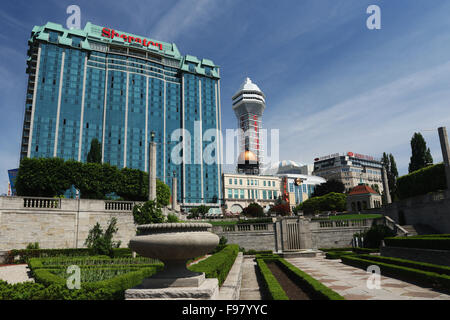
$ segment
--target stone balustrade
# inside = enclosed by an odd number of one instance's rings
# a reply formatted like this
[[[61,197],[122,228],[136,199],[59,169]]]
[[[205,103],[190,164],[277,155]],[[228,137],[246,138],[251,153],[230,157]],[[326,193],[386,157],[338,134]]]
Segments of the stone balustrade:
[[[127,211],[131,212],[132,211],[135,204],[135,202],[114,201],[113,201],[105,201],[105,210],[110,211]]]
[[[359,219],[355,220],[338,220],[320,221],[316,222],[314,221],[310,222],[313,224],[315,223],[317,224],[318,223],[319,228],[340,228],[361,227],[367,227],[371,225],[367,219]]]
[[[256,223],[254,224],[238,224],[232,225],[214,226],[213,228],[213,232],[218,233],[242,232],[273,232],[273,224],[269,223]]]
[[[57,198],[34,198],[24,197],[23,200],[23,208],[29,208],[48,209],[61,209],[61,199]]]

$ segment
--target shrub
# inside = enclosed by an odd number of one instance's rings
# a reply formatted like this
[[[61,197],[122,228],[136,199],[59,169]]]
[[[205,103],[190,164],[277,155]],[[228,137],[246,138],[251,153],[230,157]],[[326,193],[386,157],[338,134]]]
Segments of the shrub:
[[[413,248],[423,249],[446,250],[450,250],[450,238],[442,237],[434,237],[428,236],[430,237],[404,237],[388,238],[384,239],[386,246],[396,247]]]
[[[133,214],[134,222],[139,225],[155,223],[163,223],[165,218],[160,208],[155,201],[150,200],[140,205],[138,204],[133,207]]]
[[[256,203],[252,203],[247,206],[247,207],[243,209],[242,213],[244,216],[251,217],[263,217],[264,215],[264,211],[262,207],[258,204]]]
[[[290,215],[290,208],[289,204],[278,204],[280,205],[276,205],[271,208],[270,207],[269,213],[283,216],[287,216]]]
[[[201,261],[198,263],[189,267],[190,271],[200,272],[204,272],[207,278],[217,278],[219,281],[219,286],[221,286],[225,280],[230,270],[231,269],[238,254],[239,246],[234,244],[232,245],[227,245],[225,248],[206,259]]]
[[[325,256],[326,258],[327,259],[336,260],[341,258],[341,256],[346,255],[350,255],[355,254],[351,251],[330,251],[332,252],[327,252]]]
[[[177,215],[171,213],[169,214],[168,214],[166,222],[171,223],[179,223],[180,221],[177,216]]]
[[[391,230],[391,229],[384,225],[373,225],[370,229],[366,231],[362,234],[363,238],[363,243],[365,248],[373,248],[378,249],[381,245],[381,241],[387,237],[390,237],[395,236],[395,232]]]
[[[117,217],[112,217],[109,222],[106,230],[104,232],[103,230],[98,222],[96,224],[89,232],[87,239],[85,240],[85,244],[94,254],[99,255],[104,255],[113,256],[113,248],[118,248],[120,245],[120,241],[115,243],[112,239],[118,228],[116,227],[117,221]]]
[[[397,195],[399,199],[404,199],[426,194],[428,193],[447,189],[447,186],[444,163],[440,163],[435,165],[420,169],[409,174],[398,178],[397,183]]]
[[[39,243],[37,242],[33,242],[35,243],[29,243],[26,248],[28,250],[35,250],[39,249]]]
[[[325,211],[344,211],[346,208],[346,201],[347,195],[338,193],[330,193],[323,196],[311,198],[305,201],[301,207],[301,210],[303,210],[304,214],[314,214],[318,212]]]

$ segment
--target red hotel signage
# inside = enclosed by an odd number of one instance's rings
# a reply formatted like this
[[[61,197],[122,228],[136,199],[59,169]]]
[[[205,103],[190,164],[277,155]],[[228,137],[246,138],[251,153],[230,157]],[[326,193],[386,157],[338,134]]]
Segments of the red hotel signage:
[[[125,42],[132,43],[132,42],[139,43],[145,47],[147,47],[151,45],[157,47],[161,50],[163,50],[163,48],[162,44],[137,37],[130,36],[125,34],[120,34],[114,30],[105,27],[102,31],[102,37],[113,39],[116,37],[118,38],[122,38]]]

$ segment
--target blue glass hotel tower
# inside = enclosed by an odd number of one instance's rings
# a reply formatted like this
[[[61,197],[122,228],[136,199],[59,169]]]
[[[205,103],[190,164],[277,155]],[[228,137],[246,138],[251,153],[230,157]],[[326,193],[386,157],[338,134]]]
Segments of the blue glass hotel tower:
[[[221,133],[220,86],[219,68],[211,60],[201,59],[188,55],[182,56],[175,45],[87,23],[83,30],[68,30],[57,24],[48,23],[33,28],[29,42],[27,69],[29,75],[21,150],[21,158],[54,157],[86,161],[92,139],[96,138],[102,143],[102,161],[121,168],[126,167],[148,171],[148,148],[151,132],[154,132],[157,145],[157,177],[170,186],[174,172],[178,179],[177,198],[181,205],[188,207],[202,204],[219,205],[221,190],[221,165],[218,160],[212,164],[201,159],[196,163],[194,159],[195,147],[199,148],[214,144],[215,156],[219,159],[221,151],[220,139],[202,140],[203,133],[210,128]],[[192,147],[181,152],[182,162],[174,162],[171,156],[173,148],[189,137],[182,137],[172,142],[172,133],[178,129],[187,129],[194,140],[194,129],[201,133],[196,141],[192,141]]]

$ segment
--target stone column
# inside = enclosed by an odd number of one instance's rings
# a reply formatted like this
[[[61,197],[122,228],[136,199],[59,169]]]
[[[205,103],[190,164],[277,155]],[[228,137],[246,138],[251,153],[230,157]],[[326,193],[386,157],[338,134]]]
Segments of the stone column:
[[[385,195],[386,204],[391,204],[392,202],[389,188],[387,174],[385,166],[383,164],[382,169],[382,175],[383,187]]]
[[[175,175],[175,173],[172,179],[172,210],[177,211],[177,179]]]
[[[439,127],[438,130],[440,141],[442,152],[445,169],[447,185],[447,189],[450,190],[450,152],[446,127]]]
[[[149,155],[149,200],[157,201],[156,200],[156,144],[153,140],[150,142]]]

